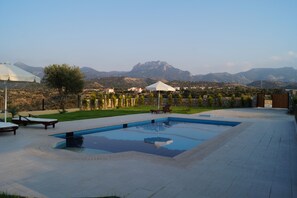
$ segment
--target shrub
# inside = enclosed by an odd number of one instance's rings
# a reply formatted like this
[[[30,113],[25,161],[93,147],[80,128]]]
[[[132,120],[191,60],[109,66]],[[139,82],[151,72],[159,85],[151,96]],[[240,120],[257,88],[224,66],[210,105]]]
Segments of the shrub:
[[[13,117],[18,114],[19,110],[16,106],[10,106],[9,108],[8,106],[7,112],[11,113],[12,114],[12,118]]]
[[[218,106],[221,107],[222,105],[222,94],[219,93],[217,97],[218,97]]]
[[[252,105],[252,98],[250,96],[246,95],[242,95],[241,98],[241,103],[242,107],[251,107]]]
[[[83,99],[82,102],[82,109],[87,109],[88,103],[87,99]]]
[[[213,98],[214,97],[210,96],[208,98],[208,103],[209,107],[212,107],[213,105]]]
[[[123,96],[121,95],[119,95],[118,100],[118,108],[121,108],[122,106],[122,102]]]
[[[154,103],[154,94],[151,92],[149,95],[149,105],[153,105]]]
[[[178,105],[182,105],[183,96],[180,94],[178,94],[178,98],[177,101]]]
[[[96,96],[92,95],[90,99],[90,106],[91,110],[95,109],[95,106]]]
[[[115,95],[112,95],[112,103],[113,107],[116,107],[116,103],[117,99]]]
[[[167,103],[170,105],[174,104],[173,103],[173,98],[172,94],[169,94],[168,96]]]
[[[235,107],[235,97],[234,93],[231,97],[230,105],[232,108]]]
[[[144,95],[141,95],[139,101],[139,105],[144,105],[145,104],[145,100]]]
[[[193,101],[192,100],[192,95],[190,93],[188,96],[188,105],[191,106]]]
[[[199,96],[198,99],[198,106],[201,107],[203,102],[203,100],[201,96]]]

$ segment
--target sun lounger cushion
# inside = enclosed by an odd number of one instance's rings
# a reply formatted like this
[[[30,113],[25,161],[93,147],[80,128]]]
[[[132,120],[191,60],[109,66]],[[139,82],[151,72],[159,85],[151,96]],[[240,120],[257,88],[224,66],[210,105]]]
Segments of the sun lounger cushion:
[[[25,126],[28,124],[42,124],[46,127],[44,128],[47,129],[47,126],[52,125],[54,129],[56,123],[59,121],[56,119],[40,118],[32,117],[28,117],[20,116],[17,118],[12,118],[12,122],[19,124],[21,124]]]

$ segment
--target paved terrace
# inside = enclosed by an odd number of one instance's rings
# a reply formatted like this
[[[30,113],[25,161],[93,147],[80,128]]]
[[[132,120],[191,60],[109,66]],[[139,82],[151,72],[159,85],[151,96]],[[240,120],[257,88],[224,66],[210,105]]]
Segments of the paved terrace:
[[[214,139],[209,141],[190,151],[173,158],[162,157],[134,152],[101,155],[95,154],[80,154],[69,151],[53,149],[54,145],[61,140],[48,135],[57,133],[129,122],[156,118],[168,115],[160,115],[145,114],[66,122],[58,123],[55,129],[44,130],[42,125],[28,126],[19,128],[15,137],[12,133],[0,133],[0,191],[32,197],[90,197],[99,196],[140,197],[247,197],[297,197],[297,151],[296,130],[293,116],[287,115],[285,110],[265,109],[233,109],[231,110],[220,110],[208,112],[201,115],[182,115],[172,114],[169,116],[195,117],[201,119],[208,119],[238,121],[242,123]]]

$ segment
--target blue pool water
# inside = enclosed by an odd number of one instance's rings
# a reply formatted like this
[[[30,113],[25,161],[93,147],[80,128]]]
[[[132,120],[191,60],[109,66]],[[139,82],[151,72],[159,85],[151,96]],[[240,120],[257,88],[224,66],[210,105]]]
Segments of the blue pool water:
[[[60,144],[59,148],[80,152],[93,153],[116,153],[128,151],[134,151],[170,157],[172,157],[191,149],[231,128],[240,123],[234,122],[228,122],[178,118],[168,118],[164,119],[160,119],[127,124],[123,125],[119,125],[75,132],[66,138],[66,134],[60,134],[56,136],[64,138],[67,140]]]

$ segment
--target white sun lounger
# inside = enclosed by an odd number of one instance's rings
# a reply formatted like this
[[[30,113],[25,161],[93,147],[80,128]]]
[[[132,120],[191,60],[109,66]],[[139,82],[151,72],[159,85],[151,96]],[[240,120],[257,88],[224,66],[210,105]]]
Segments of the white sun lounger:
[[[42,124],[46,127],[44,128],[47,129],[47,126],[52,125],[54,129],[55,128],[55,124],[58,123],[58,120],[56,119],[40,118],[23,116],[19,116],[18,118],[12,118],[12,122],[18,124],[26,126],[26,125],[31,124]]]
[[[14,135],[16,135],[16,130],[17,130],[19,126],[15,124],[8,122],[4,123],[6,122],[0,122],[0,132],[14,132]]]

